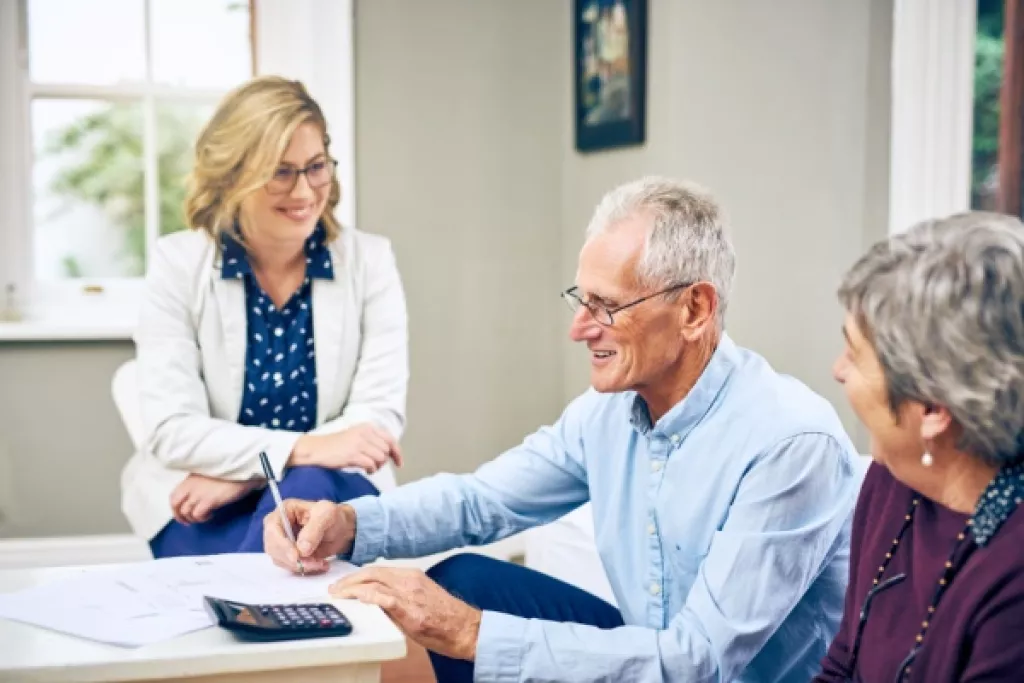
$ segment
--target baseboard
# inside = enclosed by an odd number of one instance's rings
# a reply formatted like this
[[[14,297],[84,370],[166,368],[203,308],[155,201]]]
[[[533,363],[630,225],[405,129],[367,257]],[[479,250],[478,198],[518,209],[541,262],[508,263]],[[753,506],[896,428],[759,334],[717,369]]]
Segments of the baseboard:
[[[67,537],[54,537],[15,539],[0,539],[0,569],[66,566],[130,562],[152,559],[147,543],[131,534],[110,534]]]
[[[7,569],[105,564],[143,561],[151,558],[148,545],[137,537],[127,534],[15,539],[0,539],[0,570]],[[517,535],[492,544],[476,548],[463,549],[505,560],[513,559],[523,555],[525,546],[521,535]],[[459,550],[416,559],[387,561],[388,564],[419,567],[425,569]]]

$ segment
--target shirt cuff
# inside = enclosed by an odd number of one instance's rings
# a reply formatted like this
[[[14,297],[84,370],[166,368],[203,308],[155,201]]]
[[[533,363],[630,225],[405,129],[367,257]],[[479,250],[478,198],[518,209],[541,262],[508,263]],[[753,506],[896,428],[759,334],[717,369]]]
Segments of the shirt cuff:
[[[340,557],[358,566],[375,560],[383,556],[385,547],[386,515],[383,505],[377,496],[364,496],[347,502],[355,510],[356,520],[356,533],[350,557]]]
[[[505,682],[515,683],[520,680],[522,659],[524,655],[525,643],[528,620],[523,618],[502,613],[484,610],[482,616],[478,636],[474,669],[474,681]]]

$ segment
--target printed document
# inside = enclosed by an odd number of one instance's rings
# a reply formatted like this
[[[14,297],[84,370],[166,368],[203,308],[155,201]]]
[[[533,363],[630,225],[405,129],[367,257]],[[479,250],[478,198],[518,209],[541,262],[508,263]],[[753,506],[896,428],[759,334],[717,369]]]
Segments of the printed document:
[[[133,647],[154,643],[208,627],[214,623],[204,610],[203,597],[208,596],[254,604],[316,602],[327,601],[329,585],[357,569],[351,564],[335,560],[325,575],[296,576],[274,565],[265,554],[225,554],[210,556],[170,558],[81,572],[69,578],[7,594],[0,594],[0,617],[35,625],[57,631],[110,644]]]

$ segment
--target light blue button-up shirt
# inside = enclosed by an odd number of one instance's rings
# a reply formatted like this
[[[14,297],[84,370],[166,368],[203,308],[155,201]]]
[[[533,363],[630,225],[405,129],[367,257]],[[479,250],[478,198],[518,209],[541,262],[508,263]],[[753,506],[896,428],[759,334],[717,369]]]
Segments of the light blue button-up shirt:
[[[485,610],[479,633],[474,677],[480,681],[735,681],[770,683],[811,680],[840,621],[848,569],[849,526],[862,471],[855,461],[856,453],[831,405],[796,380],[776,373],[762,357],[736,346],[726,335],[690,394],[652,426],[643,400],[634,393],[604,394],[589,391],[572,402],[554,425],[543,428],[471,475],[437,475],[375,498],[356,499],[357,531],[351,559],[359,565],[379,557],[420,556],[467,544],[488,543],[557,518],[588,500],[592,501],[597,547],[626,626],[605,631],[586,625],[530,620]]]

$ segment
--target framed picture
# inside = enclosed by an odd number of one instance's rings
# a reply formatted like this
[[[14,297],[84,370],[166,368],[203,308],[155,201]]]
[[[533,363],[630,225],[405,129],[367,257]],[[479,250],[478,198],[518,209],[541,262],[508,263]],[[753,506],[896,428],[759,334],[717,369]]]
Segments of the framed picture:
[[[573,0],[575,122],[576,148],[581,151],[593,151],[643,143],[645,138],[647,0]]]

